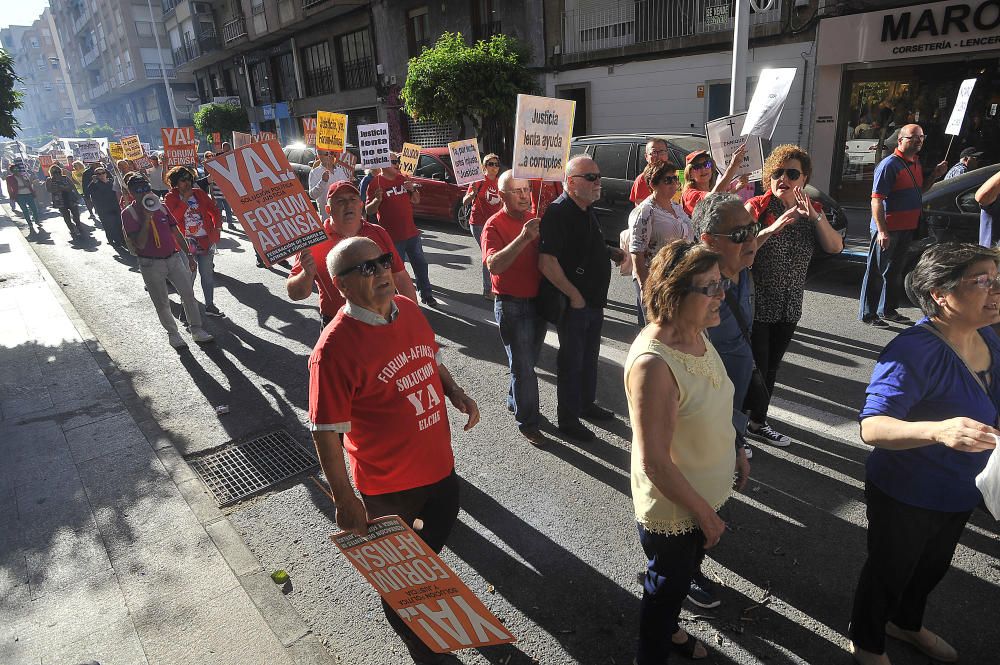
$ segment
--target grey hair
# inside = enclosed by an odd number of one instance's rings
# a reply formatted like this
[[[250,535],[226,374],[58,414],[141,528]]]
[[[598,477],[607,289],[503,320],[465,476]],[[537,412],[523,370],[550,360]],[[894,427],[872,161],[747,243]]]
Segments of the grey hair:
[[[704,233],[715,233],[719,227],[723,225],[730,214],[732,208],[744,209],[744,205],[739,197],[731,193],[710,193],[697,204],[692,213],[692,224],[695,238],[698,239]]]
[[[931,246],[923,253],[909,277],[910,289],[917,300],[917,304],[927,317],[934,317],[940,315],[940,308],[931,293],[932,290],[946,293],[954,291],[960,285],[964,272],[972,265],[980,261],[988,260],[1000,265],[1000,250],[971,243],[947,242]]]
[[[579,154],[571,157],[566,165],[564,173],[564,186],[569,182],[569,173],[578,162],[585,160],[593,161],[593,158],[587,154]]]
[[[373,247],[381,253],[377,244],[367,237],[358,236],[342,240],[333,247],[327,255],[326,266],[332,280],[342,271],[352,266],[365,248]]]

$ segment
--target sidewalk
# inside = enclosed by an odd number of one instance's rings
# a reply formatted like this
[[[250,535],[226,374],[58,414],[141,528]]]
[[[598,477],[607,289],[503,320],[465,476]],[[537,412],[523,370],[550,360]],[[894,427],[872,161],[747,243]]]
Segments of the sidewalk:
[[[103,665],[181,663],[332,663],[336,660],[309,631],[212,500],[205,487],[145,413],[145,407],[132,390],[129,377],[116,368],[40,263],[3,206],[0,210],[0,566],[0,663],[15,665],[49,663],[70,665],[93,660]],[[50,217],[45,225],[62,224],[62,219]]]

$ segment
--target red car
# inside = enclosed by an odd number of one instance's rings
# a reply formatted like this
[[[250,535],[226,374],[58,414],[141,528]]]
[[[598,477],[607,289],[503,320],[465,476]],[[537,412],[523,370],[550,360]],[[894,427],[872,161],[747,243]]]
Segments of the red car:
[[[413,178],[420,186],[420,203],[414,206],[415,217],[441,221],[451,221],[459,224],[459,210],[467,187],[457,186],[449,153],[447,147],[422,148]]]

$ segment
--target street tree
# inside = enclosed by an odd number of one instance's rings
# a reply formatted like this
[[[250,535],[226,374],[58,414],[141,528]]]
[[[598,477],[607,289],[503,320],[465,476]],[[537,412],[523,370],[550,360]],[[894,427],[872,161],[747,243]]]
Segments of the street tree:
[[[199,134],[210,140],[213,133],[218,132],[223,136],[224,141],[230,140],[232,132],[249,132],[249,120],[245,109],[238,104],[226,103],[210,103],[201,106],[193,117],[195,127]]]
[[[464,127],[467,120],[481,140],[485,150],[496,152],[509,159],[517,94],[535,94],[537,87],[535,78],[527,66],[528,53],[524,43],[505,35],[496,35],[468,46],[460,33],[444,33],[434,45],[409,61],[407,79],[401,93],[405,111],[416,120],[427,120]]]
[[[15,88],[16,84],[22,83],[22,79],[16,74],[13,59],[7,50],[0,48],[0,137],[15,138],[20,127],[18,120],[14,116],[14,112],[23,106],[23,93]]]
[[[113,139],[116,130],[106,123],[104,124],[77,128],[75,131],[75,137],[82,138],[98,138]]]

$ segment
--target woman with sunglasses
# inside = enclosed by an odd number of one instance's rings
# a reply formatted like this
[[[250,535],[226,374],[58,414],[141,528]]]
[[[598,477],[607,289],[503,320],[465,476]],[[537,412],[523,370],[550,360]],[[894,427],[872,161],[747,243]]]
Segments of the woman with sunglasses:
[[[685,212],[691,216],[696,205],[709,193],[737,191],[747,185],[747,180],[745,176],[734,180],[736,172],[742,163],[747,148],[745,142],[734,151],[732,158],[720,179],[714,165],[707,151],[703,150],[694,151],[688,154],[685,159],[686,165],[684,171],[685,186],[682,192],[682,202]]]
[[[671,201],[678,190],[679,179],[676,174],[677,166],[669,163],[655,162],[646,166],[642,175],[653,194],[638,204],[628,216],[629,244],[627,249],[633,258],[633,283],[636,294],[638,324],[641,328],[646,325],[642,294],[649,272],[649,264],[660,248],[677,239],[692,240],[693,236],[691,221],[682,206]]]
[[[843,240],[822,213],[822,207],[811,200],[804,190],[811,173],[811,158],[800,146],[787,144],[776,147],[765,161],[762,172],[770,191],[747,201],[746,208],[761,227],[752,271],[756,294],[751,338],[754,360],[764,379],[766,391],[753,382],[744,405],[751,415],[746,434],[759,441],[781,447],[790,446],[790,439],[771,428],[766,419],[778,369],[801,316],[807,270],[816,249],[832,254],[842,252]]]
[[[679,626],[678,617],[692,578],[709,548],[718,544],[726,528],[718,512],[732,492],[736,458],[732,417],[734,388],[721,359],[705,332],[720,323],[720,309],[728,283],[720,274],[719,255],[700,244],[677,239],[660,250],[652,261],[643,298],[650,321],[632,344],[625,363],[625,385],[632,429],[631,488],[640,541],[648,560],[640,609],[637,665],[661,665],[673,651],[693,660],[707,658],[705,646]]]
[[[210,316],[221,317],[225,315],[214,305],[214,253],[221,234],[222,223],[220,212],[213,199],[199,187],[194,187],[194,173],[185,166],[171,168],[166,177],[172,189],[165,195],[164,204],[176,221],[189,246],[190,253],[196,261],[202,287],[206,314]]]
[[[481,242],[482,231],[488,219],[501,210],[502,206],[498,186],[498,181],[501,165],[499,156],[493,153],[485,155],[483,160],[486,176],[483,181],[471,183],[463,199],[463,205],[472,205],[469,218],[470,230],[480,248],[480,259],[482,279],[483,297],[491,300],[495,297],[492,291],[490,275],[482,257]]]
[[[854,660],[863,665],[889,665],[885,650],[885,634],[912,645],[935,662],[956,662],[959,656],[953,647],[922,624],[928,596],[946,573],[969,516],[983,499],[974,479],[984,469],[997,442],[1000,395],[1000,338],[991,327],[1000,321],[1000,251],[973,244],[949,242],[932,246],[924,252],[912,273],[911,287],[925,318],[899,334],[885,347],[874,369],[860,416],[862,441],[874,447],[866,463],[865,485],[868,525],[868,557],[860,573],[849,630]]]

